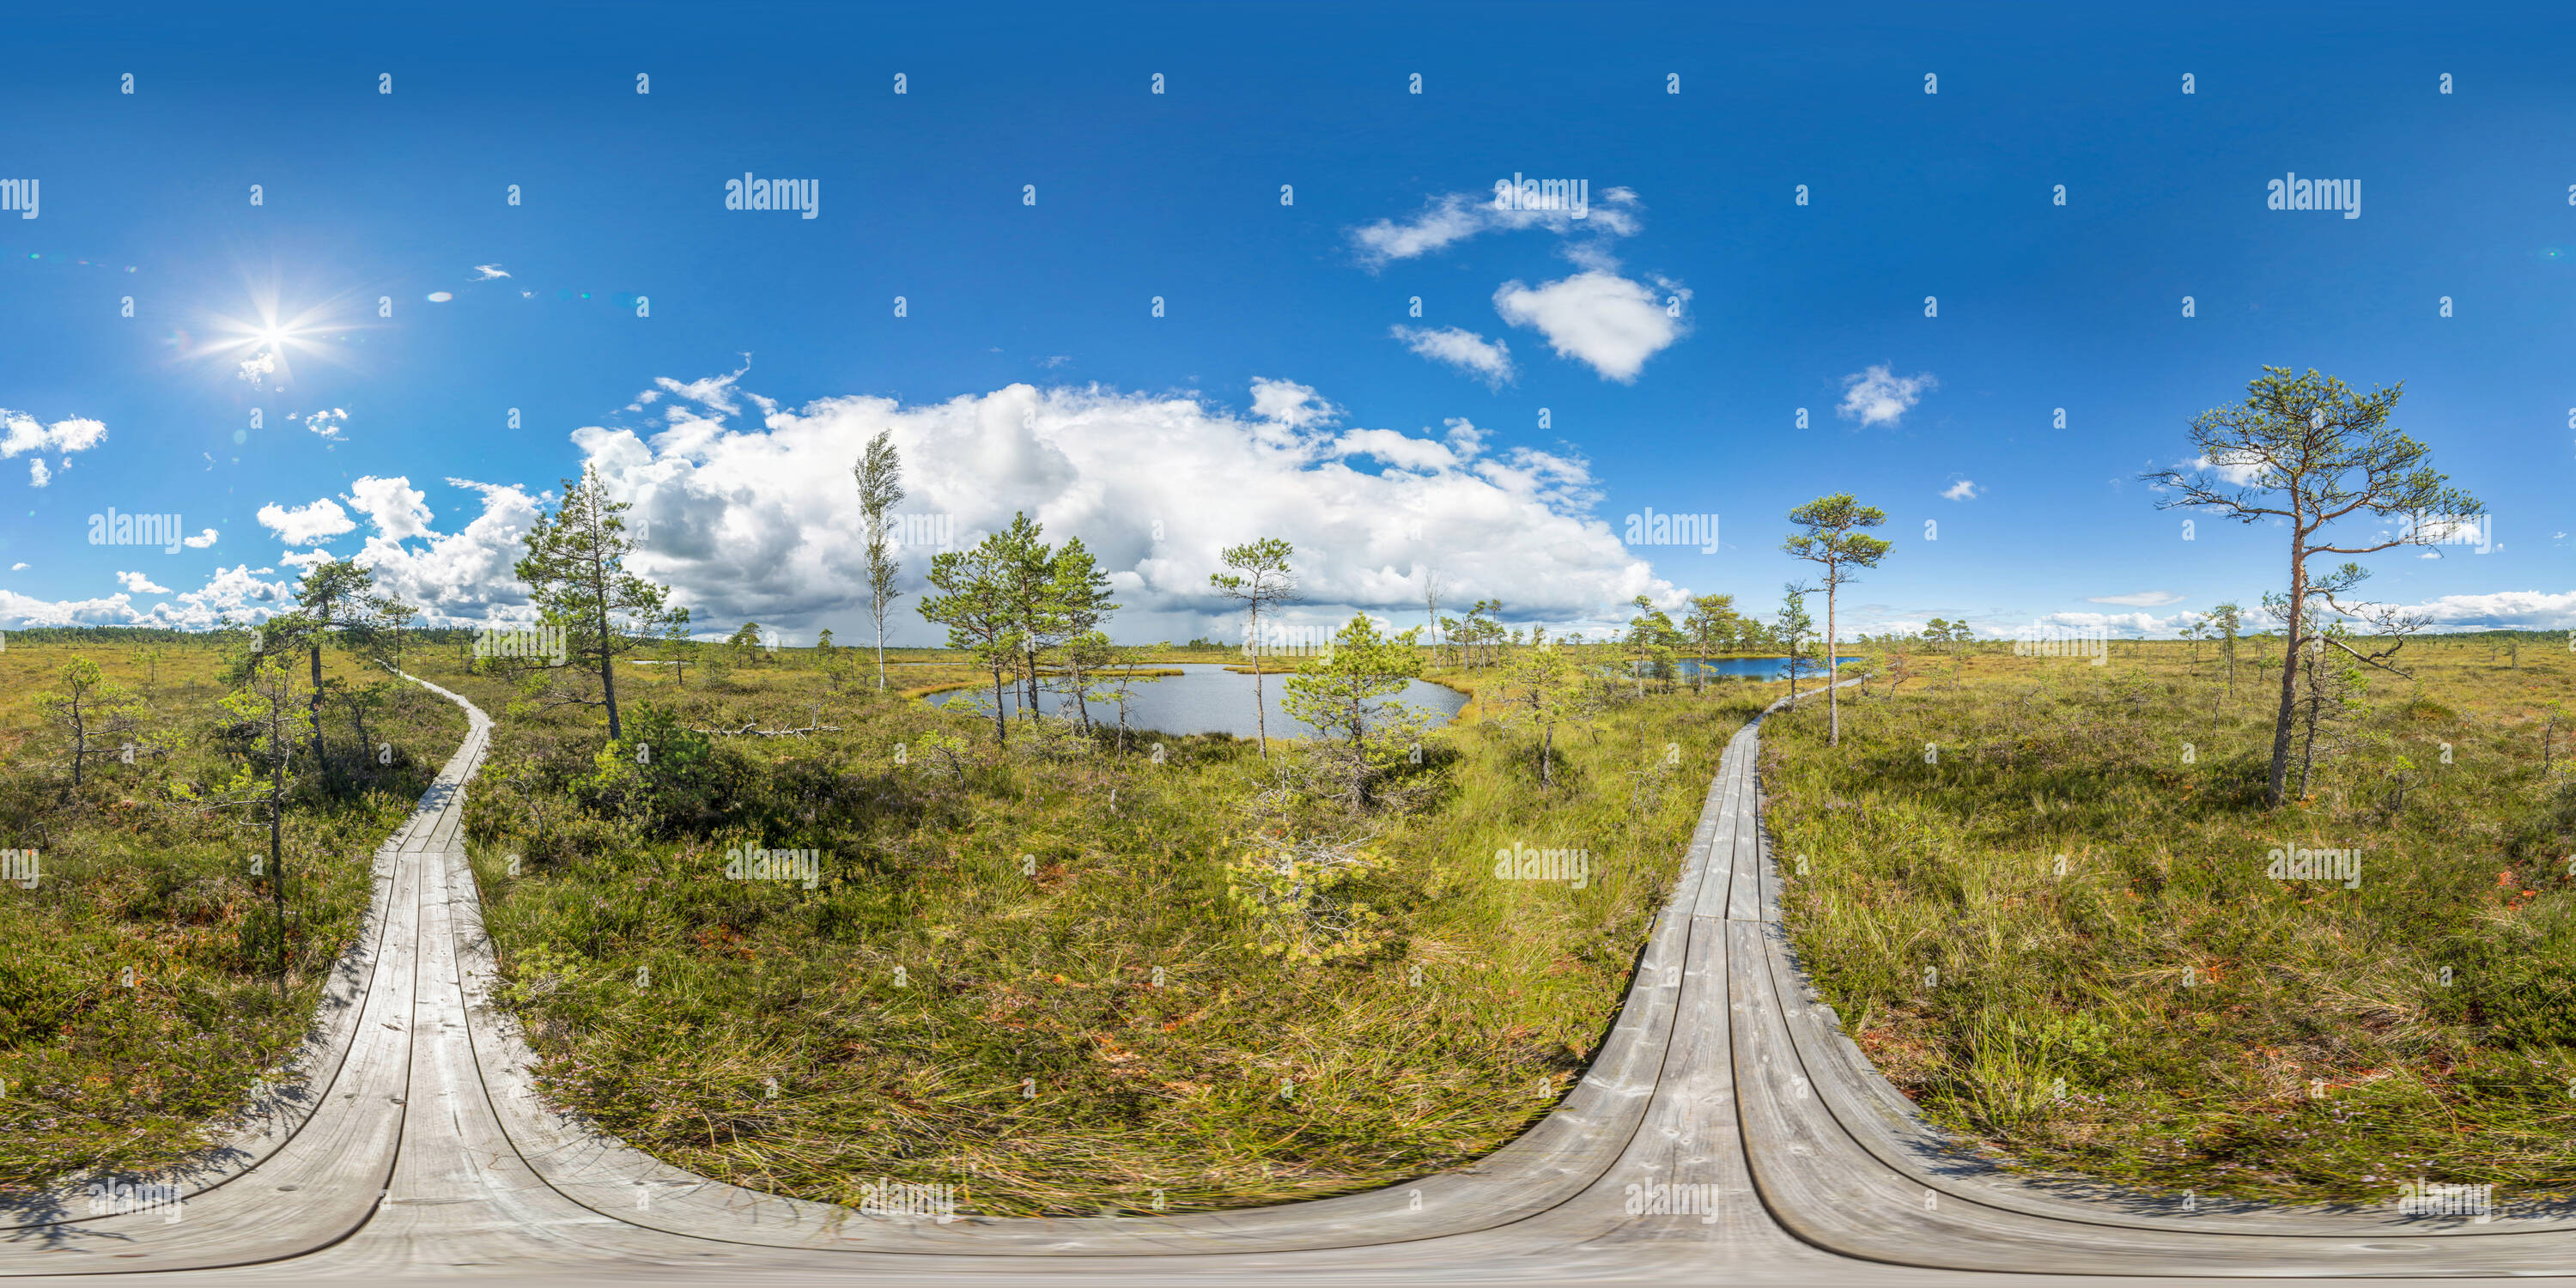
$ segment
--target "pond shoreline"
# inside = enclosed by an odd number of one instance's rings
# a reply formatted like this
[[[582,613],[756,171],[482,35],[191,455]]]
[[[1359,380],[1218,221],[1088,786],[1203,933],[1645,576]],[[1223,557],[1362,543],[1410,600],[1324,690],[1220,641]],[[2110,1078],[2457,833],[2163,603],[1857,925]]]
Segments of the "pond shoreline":
[[[1247,739],[1259,736],[1265,726],[1274,738],[1312,737],[1313,731],[1286,711],[1286,686],[1268,683],[1258,710],[1266,713],[1266,721],[1256,717],[1252,687],[1233,677],[1251,675],[1252,671],[1217,661],[1138,669],[1138,676],[1156,675],[1156,681],[1137,686],[1131,694],[1125,723],[1130,727],[1158,727],[1167,734],[1224,734]],[[1471,686],[1412,676],[1396,699],[1428,713],[1441,725],[1460,720],[1477,696]],[[906,694],[944,708],[991,687],[988,675],[907,689]],[[1094,699],[1088,705],[1093,722],[1118,723],[1117,702]],[[1040,710],[1051,715],[1071,710],[1067,695],[1049,692],[1040,695]],[[1021,716],[1020,694],[1007,689],[1001,696],[1012,719]],[[1262,676],[1286,679],[1296,674],[1292,667],[1276,671],[1264,669]],[[989,719],[993,712],[987,706],[978,714]]]

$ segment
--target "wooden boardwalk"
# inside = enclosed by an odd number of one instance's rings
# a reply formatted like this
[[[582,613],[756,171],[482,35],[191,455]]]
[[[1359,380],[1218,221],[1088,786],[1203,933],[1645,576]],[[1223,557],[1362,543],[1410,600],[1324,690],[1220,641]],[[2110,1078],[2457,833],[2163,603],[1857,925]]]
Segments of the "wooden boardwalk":
[[[2576,1275],[2576,1222],[2232,1207],[2042,1188],[1994,1172],[1953,1151],[1874,1070],[1808,988],[1784,939],[1756,769],[1759,720],[1734,735],[1712,784],[1676,892],[1660,917],[1614,1029],[1588,1073],[1534,1129],[1472,1167],[1368,1193],[1272,1207],[1157,1217],[1048,1219],[879,1215],[750,1192],[665,1166],[548,1109],[531,1085],[529,1048],[492,1000],[493,956],[459,835],[463,793],[487,746],[491,721],[461,697],[430,685],[468,711],[471,731],[403,830],[376,854],[376,896],[360,943],[341,963],[296,1076],[205,1164],[173,1177],[179,1208],[93,1216],[76,1184],[0,1216],[0,1276],[122,1276],[264,1283],[463,1275],[528,1282],[1108,1281],[1567,1282],[1952,1284],[2120,1276],[2133,1282],[2224,1277],[2457,1278]]]

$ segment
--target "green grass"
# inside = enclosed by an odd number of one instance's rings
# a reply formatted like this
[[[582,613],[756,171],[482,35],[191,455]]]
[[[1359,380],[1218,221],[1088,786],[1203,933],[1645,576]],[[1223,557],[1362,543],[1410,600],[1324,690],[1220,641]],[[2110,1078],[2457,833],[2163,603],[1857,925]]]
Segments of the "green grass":
[[[286,839],[290,923],[288,984],[282,998],[269,971],[266,894],[247,872],[247,855],[265,850],[266,830],[241,827],[249,812],[207,804],[241,761],[222,730],[217,642],[166,649],[147,690],[146,669],[103,633],[101,645],[12,643],[0,656],[0,848],[39,850],[42,872],[35,890],[0,884],[0,1202],[74,1171],[150,1172],[207,1143],[210,1125],[247,1104],[252,1083],[291,1056],[308,1029],[330,965],[355,938],[370,894],[369,860],[462,737],[466,720],[451,703],[404,684],[369,722],[370,736],[393,746],[393,764],[358,755],[346,720],[326,715],[326,745],[352,768],[341,790],[328,793],[300,757]],[[92,762],[82,788],[71,788],[61,740],[43,724],[39,702],[60,666],[80,654],[147,697],[135,764]],[[327,674],[365,681],[348,657],[326,653]]]
[[[592,715],[518,716],[503,722],[484,784],[470,797],[469,834],[511,999],[526,1023],[550,1095],[668,1162],[752,1188],[846,1203],[879,1177],[958,1184],[965,1210],[1014,1214],[1179,1211],[1322,1196],[1468,1163],[1522,1132],[1570,1086],[1615,1016],[1631,965],[1670,889],[1723,743],[1777,686],[1738,685],[1624,701],[1593,730],[1559,733],[1558,791],[1540,796],[1529,735],[1484,722],[1457,727],[1429,755],[1447,785],[1418,813],[1375,820],[1377,867],[1349,894],[1382,918],[1383,942],[1356,957],[1305,965],[1253,950],[1256,928],[1229,894],[1225,865],[1250,835],[1239,808],[1261,780],[1253,745],[1222,736],[1150,737],[1056,757],[993,750],[989,722],[829,682],[784,650],[780,662],[737,668],[727,685],[636,689],[704,729],[805,724],[815,703],[837,734],[716,740],[683,821],[662,833],[571,808],[603,744]],[[821,850],[821,888],[725,880],[726,851],[741,847]],[[1494,850],[1512,845],[1589,851],[1588,888],[1492,878]],[[920,741],[937,730],[974,744],[962,781]]]
[[[2182,643],[2122,649],[2106,668],[2058,659],[1914,659],[1914,678],[1845,704],[1842,747],[1826,749],[1820,705],[1765,725],[1767,781],[1795,948],[1872,1059],[1934,1119],[2023,1167],[2150,1188],[2282,1201],[2384,1200],[2403,1179],[2495,1183],[2499,1196],[2558,1197],[2576,1188],[2576,878],[2576,803],[2561,725],[2551,774],[2542,774],[2540,704],[2569,696],[2576,671],[2567,654],[2527,648],[2514,668],[2477,641],[2410,645],[2413,681],[2374,674],[2359,713],[2321,760],[2307,796],[2272,812],[2260,805],[2279,672],[2242,667],[2231,699],[2209,648],[2196,672]],[[2286,845],[2361,850],[2360,887],[2267,877],[2269,850]]]

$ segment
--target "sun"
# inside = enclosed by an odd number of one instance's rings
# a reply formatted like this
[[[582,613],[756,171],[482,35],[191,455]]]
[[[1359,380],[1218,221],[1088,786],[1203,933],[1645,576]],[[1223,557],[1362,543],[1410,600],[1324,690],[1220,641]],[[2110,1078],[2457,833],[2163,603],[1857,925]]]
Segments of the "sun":
[[[316,357],[345,366],[346,356],[337,341],[364,324],[352,322],[354,296],[345,294],[311,306],[289,306],[277,286],[246,282],[246,307],[231,312],[208,310],[200,340],[182,354],[261,390],[284,389],[294,381],[294,362],[301,357]]]

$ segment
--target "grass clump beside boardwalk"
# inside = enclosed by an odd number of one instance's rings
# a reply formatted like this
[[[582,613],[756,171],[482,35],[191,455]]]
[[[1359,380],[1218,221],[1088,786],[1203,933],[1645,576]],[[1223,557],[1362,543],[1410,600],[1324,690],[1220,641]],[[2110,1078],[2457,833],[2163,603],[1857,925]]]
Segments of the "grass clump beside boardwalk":
[[[609,747],[588,717],[522,712],[504,720],[469,808],[468,832],[506,984],[557,1101],[670,1163],[756,1189],[853,1204],[878,1179],[955,1185],[961,1212],[1010,1214],[1180,1211],[1329,1195],[1435,1172],[1486,1154],[1529,1126],[1571,1085],[1614,1018],[1633,962],[1670,890],[1724,742],[1763,699],[1754,685],[1619,699],[1588,728],[1557,730],[1556,792],[1540,795],[1532,736],[1486,723],[1435,737],[1412,781],[1424,798],[1324,835],[1278,794],[1251,742],[1218,735],[1086,739],[1058,724],[1018,724],[997,752],[988,720],[840,684],[785,650],[712,686],[650,683],[627,690],[629,742]],[[1318,863],[1287,905],[1310,955],[1276,935],[1281,896],[1246,860],[1292,835],[1349,863]],[[1496,850],[1585,850],[1585,881],[1495,879]],[[727,878],[728,862],[762,851],[816,854],[816,882]],[[807,726],[816,709],[829,731],[802,737],[707,737],[690,730]],[[643,741],[668,776],[627,775]]]
[[[2569,726],[2547,710],[2576,686],[2571,658],[2532,649],[2512,667],[2477,641],[2429,640],[2405,650],[2413,681],[2375,673],[2343,719],[2325,726],[2307,795],[2272,813],[2261,808],[2279,673],[2241,664],[2232,698],[2217,663],[2177,643],[2122,650],[2107,666],[1986,654],[1941,661],[1847,704],[1840,751],[1826,750],[1818,713],[1804,709],[1765,724],[1765,775],[1790,927],[1799,956],[1869,1056],[1935,1120],[2021,1166],[2165,1191],[2280,1201],[2387,1200],[2405,1180],[2495,1184],[2498,1201],[2564,1198],[2576,1181],[2576,777],[2567,773]],[[2275,849],[2357,851],[2359,883],[2269,875]]]
[[[467,722],[451,703],[396,680],[365,718],[370,745],[362,752],[338,707],[326,708],[324,738],[341,777],[328,786],[299,753],[285,830],[289,919],[287,988],[281,998],[271,973],[269,896],[247,862],[269,839],[256,810],[217,806],[236,770],[264,763],[217,701],[240,634],[161,644],[149,662],[111,630],[67,642],[32,643],[14,634],[0,658],[0,849],[37,852],[35,888],[0,883],[0,1205],[71,1173],[150,1173],[211,1142],[222,1118],[248,1104],[254,1079],[273,1079],[306,1035],[332,963],[354,942],[371,895],[370,861],[462,738]],[[71,786],[67,738],[48,723],[42,702],[75,656],[95,661],[107,682],[132,691],[134,729],[116,736],[114,754],[88,758],[80,787]],[[360,688],[383,678],[338,652],[325,652],[325,674]]]

